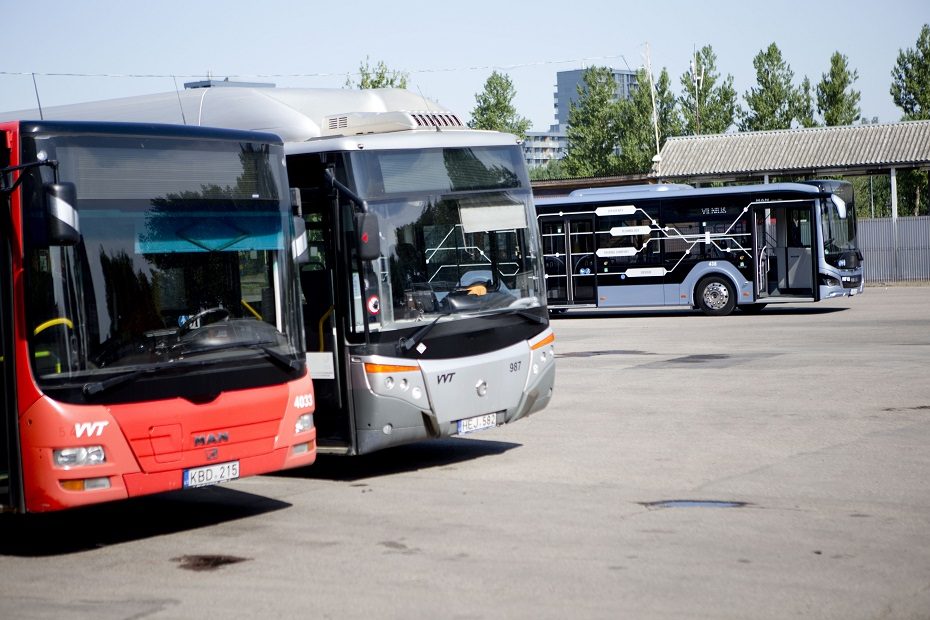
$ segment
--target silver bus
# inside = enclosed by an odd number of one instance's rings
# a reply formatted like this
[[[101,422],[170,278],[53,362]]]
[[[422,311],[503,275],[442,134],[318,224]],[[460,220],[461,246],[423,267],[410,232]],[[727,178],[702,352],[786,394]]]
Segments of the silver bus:
[[[857,244],[855,210],[851,183],[839,181],[813,181],[713,188],[694,188],[688,185],[666,184],[576,190],[564,197],[535,200],[543,243],[548,306],[554,313],[573,308],[679,306],[696,308],[709,315],[726,315],[737,309],[748,312],[759,311],[768,304],[810,302],[859,294],[863,291],[862,255]]]
[[[540,240],[529,182],[518,138],[505,133],[469,130],[454,113],[406,90],[290,89],[207,81],[182,91],[42,109],[46,118],[94,119],[180,123],[239,129],[262,129],[282,136],[295,209],[306,221],[309,260],[300,269],[308,366],[313,377],[318,453],[361,454],[419,440],[458,435],[513,422],[547,406],[554,386],[554,335],[549,325]]]

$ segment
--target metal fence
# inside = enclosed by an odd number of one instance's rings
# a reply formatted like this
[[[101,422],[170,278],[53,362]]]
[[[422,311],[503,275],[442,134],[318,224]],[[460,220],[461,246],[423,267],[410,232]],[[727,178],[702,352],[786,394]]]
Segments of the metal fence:
[[[906,283],[930,282],[930,216],[900,217],[895,220],[890,218],[860,219],[858,223],[858,234],[859,244],[864,256],[864,272],[866,284],[891,283],[897,282]]]

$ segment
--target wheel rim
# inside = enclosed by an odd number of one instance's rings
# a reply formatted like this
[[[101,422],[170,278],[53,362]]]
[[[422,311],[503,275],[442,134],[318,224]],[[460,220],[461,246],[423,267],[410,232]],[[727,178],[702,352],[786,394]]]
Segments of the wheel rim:
[[[721,310],[729,303],[729,290],[724,284],[717,282],[712,282],[705,287],[703,293],[703,300],[706,306],[713,310]]]

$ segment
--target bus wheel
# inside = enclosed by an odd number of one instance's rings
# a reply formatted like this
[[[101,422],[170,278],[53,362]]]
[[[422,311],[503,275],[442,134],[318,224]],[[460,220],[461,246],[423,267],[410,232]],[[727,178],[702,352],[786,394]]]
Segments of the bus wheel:
[[[734,287],[727,279],[717,276],[711,276],[700,281],[695,292],[696,306],[707,315],[716,316],[728,315],[732,312],[736,304],[736,297]]]

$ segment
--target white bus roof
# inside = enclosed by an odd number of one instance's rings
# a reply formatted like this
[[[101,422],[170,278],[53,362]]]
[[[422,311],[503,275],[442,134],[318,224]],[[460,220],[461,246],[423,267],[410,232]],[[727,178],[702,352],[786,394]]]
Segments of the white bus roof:
[[[555,197],[537,197],[533,199],[536,206],[567,205],[649,199],[691,197],[728,194],[763,193],[786,191],[815,195],[822,193],[821,189],[813,184],[780,182],[776,183],[718,187],[697,188],[686,186],[676,186],[672,189],[663,191],[655,188],[662,186],[634,186],[622,191],[611,191],[607,188],[603,191],[582,191],[565,196]]]
[[[644,184],[624,186],[618,186],[576,189],[569,193],[570,196],[585,196],[607,194],[623,194],[644,192],[648,192],[652,193],[674,191],[685,189],[694,189],[693,186],[686,184],[676,184],[660,183],[658,184]]]
[[[454,113],[429,100],[405,89],[325,89],[236,86],[222,88],[210,87],[42,108],[41,117],[47,120],[88,120],[180,124],[263,131],[279,135],[288,146],[288,152],[306,152],[371,148],[411,148],[410,134],[423,134],[413,146],[426,148],[447,145],[497,145],[519,143],[514,135],[468,129]],[[40,118],[39,109],[0,113],[0,120],[34,120]],[[328,138],[325,145],[313,146],[306,141]],[[391,134],[408,137],[390,139]],[[334,145],[333,137],[343,141]]]

